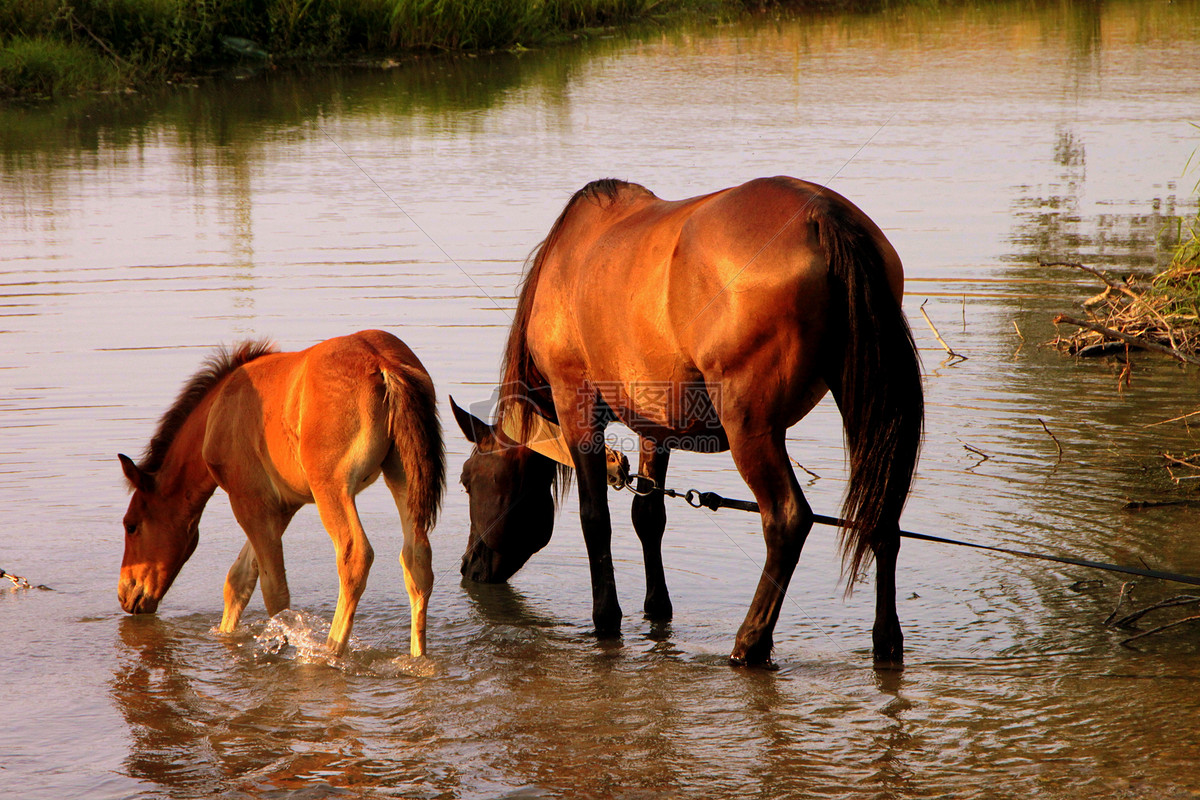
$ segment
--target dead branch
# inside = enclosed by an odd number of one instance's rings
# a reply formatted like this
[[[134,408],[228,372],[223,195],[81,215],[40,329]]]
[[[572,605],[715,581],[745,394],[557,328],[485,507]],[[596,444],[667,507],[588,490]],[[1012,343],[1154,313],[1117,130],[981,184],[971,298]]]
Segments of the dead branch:
[[[1200,359],[1172,347],[1160,344],[1143,337],[1126,333],[1115,329],[1066,315],[1060,314],[1054,318],[1054,324],[1065,323],[1093,331],[1107,338],[1122,341],[1128,344],[1150,350],[1167,354],[1182,362],[1200,366]]]
[[[1153,629],[1139,633],[1122,641],[1122,645],[1128,645],[1132,642],[1153,635],[1189,622],[1200,621],[1200,615],[1193,615],[1165,624]]]
[[[1116,617],[1126,599],[1132,604],[1132,590],[1136,583],[1135,581],[1127,581],[1122,584],[1117,601],[1116,605],[1113,610],[1103,623],[1107,626],[1113,625],[1113,621]]]
[[[1040,417],[1037,420],[1056,445],[1058,457],[1056,463],[1061,463],[1063,456],[1063,449],[1059,441]]]
[[[1190,595],[1181,595],[1154,604],[1144,609],[1131,613],[1113,623],[1105,622],[1115,627],[1126,628],[1136,628],[1135,623],[1148,613],[1161,609],[1200,604],[1200,596]]]

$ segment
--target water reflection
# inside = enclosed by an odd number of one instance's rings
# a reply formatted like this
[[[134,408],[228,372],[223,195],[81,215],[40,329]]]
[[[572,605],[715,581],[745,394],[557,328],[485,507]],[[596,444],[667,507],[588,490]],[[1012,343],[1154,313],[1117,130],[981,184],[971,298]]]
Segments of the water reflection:
[[[112,700],[126,721],[132,738],[126,765],[129,775],[170,791],[172,797],[211,797],[215,794],[251,792],[256,796],[288,796],[296,790],[342,792],[337,787],[370,784],[367,773],[372,769],[361,731],[350,722],[358,712],[339,671],[268,659],[264,664],[233,642],[214,643],[211,628],[196,619],[166,621],[154,616],[131,616],[120,619],[117,666],[109,686]]]

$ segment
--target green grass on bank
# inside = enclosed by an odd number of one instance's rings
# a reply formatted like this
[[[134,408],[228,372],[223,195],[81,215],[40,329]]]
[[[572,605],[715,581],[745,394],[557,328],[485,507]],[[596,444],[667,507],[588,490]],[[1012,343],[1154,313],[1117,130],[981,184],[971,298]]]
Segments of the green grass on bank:
[[[0,98],[49,97],[156,82],[199,73],[238,61],[267,61],[276,64],[318,61],[338,61],[410,50],[502,49],[543,44],[576,32],[686,10],[739,9],[750,0],[0,0]]]
[[[1190,220],[1181,220],[1178,238],[1179,243],[1174,249],[1171,261],[1167,268],[1153,277],[1151,281],[1151,292],[1163,299],[1167,313],[1189,318],[1194,325],[1200,326],[1200,210]],[[1193,153],[1184,169],[1185,174],[1200,171],[1200,147]],[[1200,180],[1196,181],[1193,192],[1195,199],[1200,201]],[[1191,123],[1194,128],[1200,129],[1200,124]]]

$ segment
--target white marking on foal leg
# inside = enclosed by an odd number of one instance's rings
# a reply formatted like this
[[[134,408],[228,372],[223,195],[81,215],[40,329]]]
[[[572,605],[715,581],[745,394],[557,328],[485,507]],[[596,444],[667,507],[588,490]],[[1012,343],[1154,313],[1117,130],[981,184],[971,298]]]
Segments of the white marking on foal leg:
[[[258,580],[259,570],[253,547],[249,541],[247,541],[228,572],[224,588],[224,612],[219,629],[220,633],[229,633],[235,630],[254,590]]]

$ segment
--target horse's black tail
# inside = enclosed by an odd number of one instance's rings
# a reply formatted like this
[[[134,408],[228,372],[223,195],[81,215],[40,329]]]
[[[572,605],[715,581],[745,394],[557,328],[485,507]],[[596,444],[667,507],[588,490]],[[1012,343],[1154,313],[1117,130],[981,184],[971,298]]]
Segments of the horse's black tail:
[[[844,344],[840,363],[830,362],[826,378],[842,414],[851,471],[842,516],[851,523],[843,532],[842,547],[849,590],[879,547],[899,542],[899,518],[909,492],[921,444],[924,406],[920,362],[909,325],[887,279],[882,251],[869,231],[846,210],[829,206],[813,215],[829,269],[829,283],[835,307],[844,302],[844,314],[834,322],[834,336],[840,335]]]
[[[416,529],[427,534],[434,527],[444,491],[445,477],[444,450],[434,388],[430,377],[423,370],[407,365],[392,365],[382,371],[390,416],[390,434],[406,476],[408,513]]]

